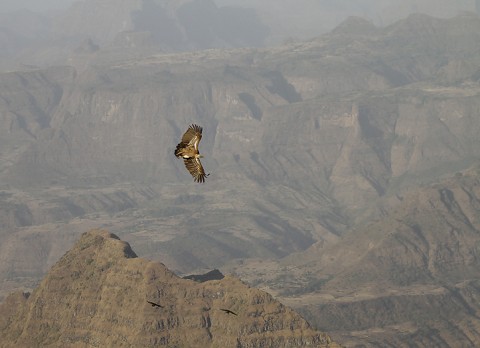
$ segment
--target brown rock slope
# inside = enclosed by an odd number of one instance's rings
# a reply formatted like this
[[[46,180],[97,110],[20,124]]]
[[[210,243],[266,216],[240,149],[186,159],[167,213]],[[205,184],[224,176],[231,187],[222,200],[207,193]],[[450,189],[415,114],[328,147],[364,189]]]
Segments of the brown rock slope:
[[[348,347],[364,346],[375,347],[479,347],[480,337],[480,167],[477,166],[431,185],[406,193],[402,198],[402,202],[380,219],[349,233],[337,244],[328,248],[309,249],[308,253],[291,256],[282,265],[298,262],[304,257],[302,265],[295,265],[295,272],[299,272],[308,282],[295,281],[299,284],[296,295],[281,300],[303,314],[313,325],[326,331]],[[286,288],[284,280],[277,288]]]
[[[183,347],[337,347],[326,334],[313,330],[308,323],[292,310],[273,299],[269,294],[247,286],[235,278],[228,276],[221,280],[199,283],[177,277],[162,264],[138,258],[127,243],[121,241],[114,235],[102,230],[93,230],[84,234],[72,249],[55,264],[36,290],[29,296],[18,293],[10,295],[0,307],[0,334],[2,347],[21,346],[81,347],[85,346],[144,347],[160,346]],[[238,315],[224,313],[221,308],[230,309]],[[164,307],[152,307],[147,300],[157,303]]]

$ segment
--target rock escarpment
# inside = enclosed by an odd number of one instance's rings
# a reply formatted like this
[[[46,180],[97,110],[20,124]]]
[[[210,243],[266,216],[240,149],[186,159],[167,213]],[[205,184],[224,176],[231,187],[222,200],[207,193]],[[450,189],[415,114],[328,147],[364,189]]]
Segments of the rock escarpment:
[[[55,264],[36,290],[29,296],[18,293],[9,296],[0,308],[1,317],[0,326],[3,347],[14,346],[70,346],[77,347],[89,345],[98,346],[128,346],[145,347],[158,346],[181,347],[337,347],[326,334],[313,330],[305,320],[292,310],[273,299],[269,294],[249,287],[233,277],[199,283],[177,277],[162,264],[138,258],[128,244],[120,240],[114,235],[102,230],[93,230],[84,234],[72,249]],[[152,307],[147,301],[157,303],[162,307]],[[231,309],[235,314],[226,314],[222,309]]]

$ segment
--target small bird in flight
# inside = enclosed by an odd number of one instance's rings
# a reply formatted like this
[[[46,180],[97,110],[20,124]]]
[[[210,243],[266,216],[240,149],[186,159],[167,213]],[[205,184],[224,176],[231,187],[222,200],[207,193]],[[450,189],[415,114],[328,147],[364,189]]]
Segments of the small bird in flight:
[[[198,146],[200,141],[202,137],[202,127],[195,124],[191,124],[188,129],[183,135],[181,141],[177,146],[175,152],[175,156],[179,158],[180,157],[184,159],[184,163],[187,169],[193,177],[195,182],[201,183],[205,182],[205,178],[211,174],[206,174],[200,160],[203,156],[199,154]]]
[[[161,305],[147,300],[148,303],[151,304],[152,307],[156,307],[163,308],[163,306]]]
[[[228,309],[225,309],[221,308],[220,310],[221,310],[228,314],[232,314],[236,316],[238,315],[238,314]]]

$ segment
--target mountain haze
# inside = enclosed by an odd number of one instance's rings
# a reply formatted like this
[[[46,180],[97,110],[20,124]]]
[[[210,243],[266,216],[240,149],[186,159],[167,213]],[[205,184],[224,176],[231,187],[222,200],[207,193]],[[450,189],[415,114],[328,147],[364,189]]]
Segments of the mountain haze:
[[[66,64],[81,43],[90,40],[101,49],[115,51],[122,56],[144,57],[154,52],[174,52],[197,49],[262,46],[269,46],[313,38],[330,31],[350,16],[359,16],[378,26],[386,26],[413,13],[421,13],[444,18],[450,18],[467,11],[474,12],[478,10],[474,0],[412,0],[406,1],[394,0],[388,1],[370,0],[322,1],[296,0],[277,1],[197,0],[124,0],[120,1],[104,0],[84,0],[80,1],[63,2],[63,6],[57,5],[58,11],[47,11],[49,4],[44,1],[40,4],[26,1],[22,3],[0,4],[0,40],[3,49],[0,53],[0,70],[13,70]]]

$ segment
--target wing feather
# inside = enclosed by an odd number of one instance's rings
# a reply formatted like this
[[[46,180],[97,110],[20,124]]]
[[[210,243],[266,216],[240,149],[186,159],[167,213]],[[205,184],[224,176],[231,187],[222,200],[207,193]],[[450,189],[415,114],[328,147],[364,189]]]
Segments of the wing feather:
[[[199,126],[195,124],[192,124],[184,134],[181,142],[190,145],[194,145],[196,150],[198,151],[198,144],[202,137],[202,127]]]
[[[184,160],[184,163],[187,169],[190,173],[194,179],[195,183],[196,182],[202,183],[205,182],[205,178],[210,174],[206,174],[199,158],[190,158]]]

